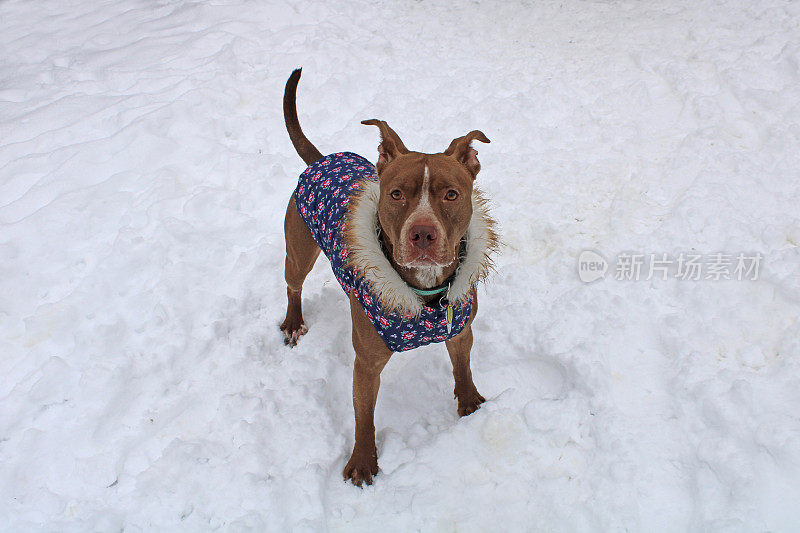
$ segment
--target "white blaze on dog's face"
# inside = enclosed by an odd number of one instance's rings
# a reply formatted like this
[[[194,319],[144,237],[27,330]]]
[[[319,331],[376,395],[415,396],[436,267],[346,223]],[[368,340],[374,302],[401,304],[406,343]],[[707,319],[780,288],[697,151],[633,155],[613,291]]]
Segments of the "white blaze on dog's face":
[[[382,230],[388,238],[394,262],[401,266],[425,271],[428,278],[435,278],[443,269],[457,260],[461,241],[467,230],[472,214],[472,195],[473,183],[480,168],[476,151],[470,147],[472,140],[489,141],[482,132],[475,131],[454,140],[443,154],[426,154],[408,151],[394,131],[384,121],[370,120],[362,123],[377,125],[381,131],[382,142],[378,149],[379,159],[377,164],[380,186],[378,217]]]

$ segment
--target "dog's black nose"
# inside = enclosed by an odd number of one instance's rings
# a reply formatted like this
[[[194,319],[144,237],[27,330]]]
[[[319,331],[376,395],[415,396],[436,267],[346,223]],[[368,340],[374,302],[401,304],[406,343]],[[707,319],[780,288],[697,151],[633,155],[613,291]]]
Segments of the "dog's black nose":
[[[432,226],[424,225],[415,225],[410,229],[409,238],[413,246],[417,247],[423,250],[435,242],[438,236],[436,229]]]

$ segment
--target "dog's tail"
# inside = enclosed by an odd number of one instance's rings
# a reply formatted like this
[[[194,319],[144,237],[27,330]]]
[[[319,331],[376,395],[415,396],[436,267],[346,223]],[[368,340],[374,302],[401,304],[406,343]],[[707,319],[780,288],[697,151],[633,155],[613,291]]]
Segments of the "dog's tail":
[[[286,83],[283,103],[284,117],[287,130],[290,138],[297,152],[306,164],[309,165],[323,157],[319,151],[308,139],[304,134],[300,126],[297,114],[296,103],[296,90],[301,75],[302,67],[293,71]]]

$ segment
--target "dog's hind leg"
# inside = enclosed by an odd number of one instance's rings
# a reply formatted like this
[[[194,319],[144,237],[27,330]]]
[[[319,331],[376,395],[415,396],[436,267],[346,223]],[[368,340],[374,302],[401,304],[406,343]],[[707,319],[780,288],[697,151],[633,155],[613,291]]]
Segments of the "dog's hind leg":
[[[284,334],[284,343],[291,347],[295,346],[300,336],[307,332],[302,313],[302,286],[306,277],[311,270],[320,252],[320,248],[314,240],[308,228],[298,212],[293,195],[287,208],[284,227],[285,231],[286,246],[285,278],[287,285],[287,293],[288,301],[286,317],[280,328]]]

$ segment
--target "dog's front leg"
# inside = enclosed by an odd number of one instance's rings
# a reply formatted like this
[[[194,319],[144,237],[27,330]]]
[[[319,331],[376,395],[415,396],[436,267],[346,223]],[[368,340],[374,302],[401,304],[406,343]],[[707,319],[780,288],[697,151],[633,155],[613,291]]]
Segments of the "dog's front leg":
[[[355,442],[353,452],[343,472],[344,478],[349,479],[359,487],[363,483],[372,484],[372,477],[378,473],[377,452],[375,442],[374,411],[380,384],[380,373],[392,354],[366,316],[359,302],[351,295],[350,302],[353,329],[352,340],[356,355],[353,376],[353,402],[355,414]]]
[[[455,383],[454,394],[458,402],[458,416],[467,416],[478,409],[485,399],[478,391],[473,381],[470,366],[470,353],[473,342],[473,337],[471,329],[471,323],[477,311],[477,298],[474,296],[472,313],[467,324],[460,334],[445,342],[452,364]]]

